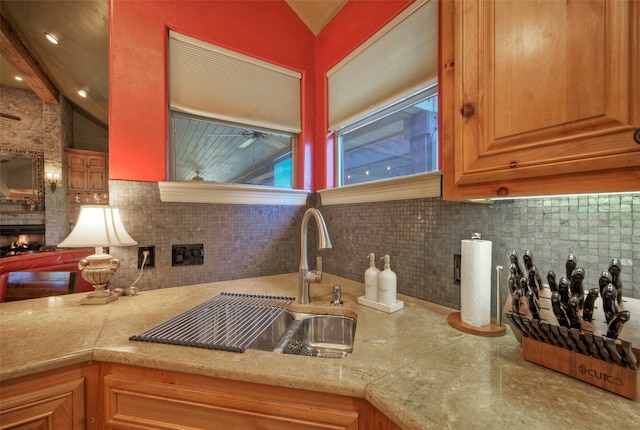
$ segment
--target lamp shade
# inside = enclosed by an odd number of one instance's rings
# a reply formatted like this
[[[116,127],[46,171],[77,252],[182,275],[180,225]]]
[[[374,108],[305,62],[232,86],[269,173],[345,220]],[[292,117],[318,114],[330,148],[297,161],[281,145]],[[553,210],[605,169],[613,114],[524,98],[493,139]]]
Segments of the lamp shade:
[[[103,205],[83,205],[81,209],[78,220],[74,228],[71,232],[62,242],[58,244],[58,247],[89,247],[130,246],[138,245],[137,243],[127,232],[122,223],[118,209]]]

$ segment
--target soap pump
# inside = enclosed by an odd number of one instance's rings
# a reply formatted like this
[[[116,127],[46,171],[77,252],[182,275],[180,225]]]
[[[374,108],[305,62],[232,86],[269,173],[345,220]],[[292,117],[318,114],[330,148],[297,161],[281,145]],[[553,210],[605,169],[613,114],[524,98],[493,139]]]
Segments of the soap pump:
[[[397,277],[390,267],[390,256],[386,254],[383,258],[384,262],[384,270],[380,272],[378,279],[379,290],[378,291],[378,301],[384,305],[391,306],[396,303],[397,283]]]
[[[369,268],[367,268],[364,275],[365,281],[365,298],[374,301],[378,302],[378,280],[380,271],[375,265],[375,253],[371,253],[368,255],[369,261]]]

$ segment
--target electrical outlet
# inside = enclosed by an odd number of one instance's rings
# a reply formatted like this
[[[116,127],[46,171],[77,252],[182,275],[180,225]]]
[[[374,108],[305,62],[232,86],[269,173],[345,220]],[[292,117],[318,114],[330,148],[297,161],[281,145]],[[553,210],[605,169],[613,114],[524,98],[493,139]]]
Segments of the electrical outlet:
[[[454,265],[453,269],[454,275],[454,283],[457,284],[461,284],[461,254],[454,254]]]
[[[204,255],[203,244],[182,244],[180,245],[172,245],[172,266],[202,265],[204,260]]]
[[[145,268],[155,267],[155,246],[138,246],[138,269],[142,269],[142,264],[144,260],[144,251],[148,251],[149,253],[145,262]]]

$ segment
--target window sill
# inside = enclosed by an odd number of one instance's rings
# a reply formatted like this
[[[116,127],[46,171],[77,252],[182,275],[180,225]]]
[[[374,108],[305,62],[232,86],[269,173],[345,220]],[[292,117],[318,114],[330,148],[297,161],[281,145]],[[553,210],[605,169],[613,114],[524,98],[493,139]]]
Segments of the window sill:
[[[212,182],[191,182],[167,181],[158,183],[161,202],[204,203],[270,205],[306,206],[309,192],[304,190],[281,189],[269,187],[235,184],[224,184]]]
[[[399,200],[413,199],[435,197],[441,197],[441,182],[442,172],[437,171],[427,173],[419,174],[398,178],[376,181],[360,184],[349,185],[331,189],[319,190],[322,204],[326,206],[332,205]]]

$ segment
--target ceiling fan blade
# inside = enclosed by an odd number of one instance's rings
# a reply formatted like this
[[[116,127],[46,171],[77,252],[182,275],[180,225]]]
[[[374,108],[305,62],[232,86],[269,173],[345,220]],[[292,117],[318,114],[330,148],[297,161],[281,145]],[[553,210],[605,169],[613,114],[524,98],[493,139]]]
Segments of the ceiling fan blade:
[[[247,147],[256,140],[255,137],[251,137],[238,146],[238,148],[245,148]]]

